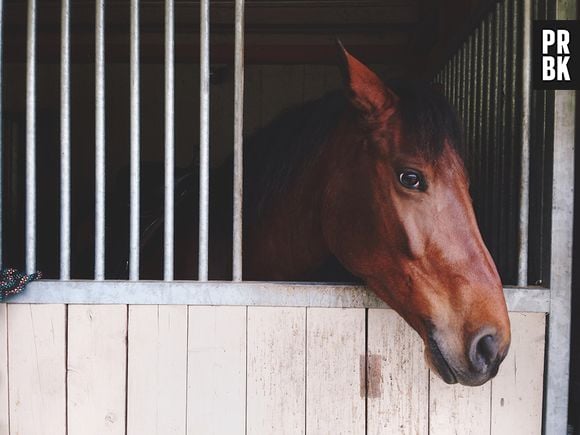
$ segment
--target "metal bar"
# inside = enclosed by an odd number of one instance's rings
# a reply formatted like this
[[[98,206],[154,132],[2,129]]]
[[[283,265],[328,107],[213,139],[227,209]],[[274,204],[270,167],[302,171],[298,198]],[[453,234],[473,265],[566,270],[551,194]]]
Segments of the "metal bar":
[[[469,138],[472,120],[472,78],[471,76],[472,72],[473,46],[472,48],[473,35],[470,35],[466,42],[467,46],[467,62],[465,75],[466,77],[466,117],[464,121],[463,137],[466,163],[470,168],[473,155],[469,142]]]
[[[96,99],[95,116],[95,264],[94,268],[95,280],[103,280],[105,277],[105,61],[104,30],[105,26],[104,15],[104,0],[96,0],[95,29],[95,95]]]
[[[139,46],[139,0],[131,0],[130,9],[130,42],[131,46],[130,53],[130,225],[129,258],[129,280],[139,280],[140,252],[140,112],[140,72],[139,65],[140,61]]]
[[[492,120],[493,128],[492,132],[493,144],[493,161],[491,177],[492,195],[492,237],[495,242],[496,252],[501,251],[501,240],[499,236],[499,229],[502,225],[500,217],[502,184],[500,184],[499,175],[501,171],[502,150],[501,145],[501,134],[502,120],[500,103],[501,67],[502,62],[501,53],[501,46],[502,4],[497,2],[493,17],[493,43],[492,54],[494,64],[492,70],[492,77],[493,81],[492,90],[492,101],[493,113]]]
[[[209,29],[209,0],[201,0],[200,5],[200,175],[199,186],[200,184],[199,207],[199,232],[198,277],[199,281],[208,281],[208,276],[209,222],[209,151],[210,83],[209,79],[210,75]]]
[[[521,126],[522,130],[521,137],[521,162],[519,208],[519,228],[518,251],[518,285],[525,285],[527,282],[528,266],[528,236],[529,214],[529,194],[530,190],[529,183],[530,151],[530,106],[531,84],[531,37],[532,15],[532,0],[524,0],[523,23],[523,46],[522,69],[522,119]]]
[[[165,161],[165,183],[164,190],[165,194],[164,209],[164,280],[169,281],[173,279],[174,263],[174,0],[166,0],[165,5]]]
[[[3,140],[3,128],[2,121],[3,115],[2,106],[3,84],[3,77],[2,70],[3,62],[2,64],[3,32],[3,0],[0,0],[0,268],[4,267],[3,266],[3,193]]]
[[[70,244],[71,206],[71,175],[70,142],[70,0],[62,0],[61,15],[61,61],[60,80],[61,84],[60,93],[60,106],[61,111],[60,128],[61,155],[60,206],[60,280],[70,280]]]
[[[34,273],[36,268],[36,0],[29,0],[28,6],[27,27],[27,56],[26,79],[26,269],[29,274]]]
[[[475,140],[478,158],[477,161],[477,165],[474,169],[475,177],[478,181],[478,185],[475,191],[475,201],[479,210],[482,210],[483,204],[482,181],[482,176],[483,172],[482,163],[484,152],[484,147],[482,139],[483,123],[482,124],[483,112],[483,72],[484,54],[483,41],[485,37],[484,28],[481,24],[476,30],[477,48],[477,63],[476,67],[477,71],[477,78],[476,82],[477,86],[475,95],[476,103],[476,111]]]
[[[270,306],[342,307],[357,308],[388,308],[387,304],[378,298],[374,293],[363,286],[335,284],[304,283],[230,282],[217,281],[209,282],[176,281],[168,282],[144,281],[112,281],[102,282],[73,280],[68,282],[44,280],[30,283],[25,291],[8,299],[8,303],[122,304],[160,304]],[[509,310],[513,312],[545,312],[549,309],[550,289],[535,287],[522,288],[514,287],[505,287],[504,292]]]
[[[550,312],[548,330],[548,350],[546,370],[546,385],[544,421],[545,435],[567,435],[568,392],[569,380],[571,313],[573,220],[574,202],[574,184],[569,181],[574,179],[574,152],[576,108],[576,91],[557,90],[554,96],[554,135],[551,234],[551,254],[550,269],[551,273]],[[577,15],[576,2],[565,0],[556,0],[556,19],[567,20],[576,19]]]
[[[234,101],[234,198],[233,253],[233,281],[242,281],[242,245],[243,215],[243,111],[244,89],[244,0],[236,0],[235,5],[235,78]]]
[[[494,241],[491,235],[493,226],[492,217],[492,213],[493,205],[491,197],[493,188],[490,184],[492,167],[494,163],[492,150],[493,150],[491,131],[491,123],[493,118],[491,102],[492,82],[491,83],[492,69],[492,59],[493,55],[492,48],[492,40],[493,36],[492,27],[492,16],[488,13],[483,24],[485,29],[484,50],[484,69],[483,76],[485,85],[483,99],[484,108],[483,115],[483,144],[485,151],[482,158],[484,166],[484,171],[482,179],[486,187],[483,204],[484,210],[484,226],[490,248],[493,253],[495,250]]]

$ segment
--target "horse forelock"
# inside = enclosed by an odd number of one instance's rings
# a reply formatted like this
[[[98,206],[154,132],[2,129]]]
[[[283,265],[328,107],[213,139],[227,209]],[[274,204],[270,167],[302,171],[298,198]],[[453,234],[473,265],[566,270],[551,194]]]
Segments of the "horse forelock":
[[[401,81],[388,82],[389,87],[396,93],[399,98],[396,111],[400,120],[401,136],[407,151],[420,155],[427,160],[435,162],[440,158],[449,147],[462,156],[462,137],[460,125],[455,111],[445,97],[428,83]]]

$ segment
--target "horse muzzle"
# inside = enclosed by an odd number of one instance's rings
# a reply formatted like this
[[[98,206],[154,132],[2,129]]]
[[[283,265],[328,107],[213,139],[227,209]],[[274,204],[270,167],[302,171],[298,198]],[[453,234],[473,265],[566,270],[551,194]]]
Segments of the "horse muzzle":
[[[480,386],[497,375],[501,363],[507,354],[509,347],[509,342],[503,345],[501,336],[485,328],[472,337],[468,342],[465,349],[460,357],[456,357],[442,342],[435,331],[431,331],[428,335],[426,346],[428,362],[445,383],[452,384],[458,383],[469,386]]]

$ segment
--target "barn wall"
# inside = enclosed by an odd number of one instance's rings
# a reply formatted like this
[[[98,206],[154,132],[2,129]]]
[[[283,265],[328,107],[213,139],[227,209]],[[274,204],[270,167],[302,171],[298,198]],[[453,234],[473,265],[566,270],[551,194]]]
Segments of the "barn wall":
[[[368,434],[540,434],[541,428],[545,315],[541,313],[512,313],[512,348],[497,377],[492,382],[476,388],[445,385],[425,368],[422,345],[417,336],[392,310],[316,308],[91,305],[16,305],[0,305],[0,349],[7,349],[8,356],[0,354],[0,434],[139,434],[324,434],[329,433]]]

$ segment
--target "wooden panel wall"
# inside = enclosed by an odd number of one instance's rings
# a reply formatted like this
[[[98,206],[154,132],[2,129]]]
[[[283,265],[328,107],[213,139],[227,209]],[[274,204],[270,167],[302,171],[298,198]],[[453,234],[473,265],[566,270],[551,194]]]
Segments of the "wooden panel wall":
[[[429,372],[423,360],[423,345],[415,333],[391,310],[252,307],[128,306],[0,305],[0,435],[41,434],[297,434],[304,433],[371,434],[450,434],[533,435],[541,432],[543,361],[545,334],[545,314],[512,313],[512,348],[496,379],[479,388],[448,386]]]

